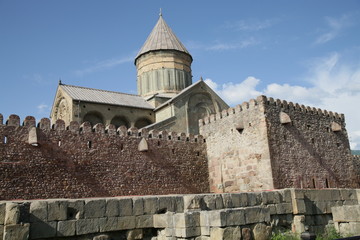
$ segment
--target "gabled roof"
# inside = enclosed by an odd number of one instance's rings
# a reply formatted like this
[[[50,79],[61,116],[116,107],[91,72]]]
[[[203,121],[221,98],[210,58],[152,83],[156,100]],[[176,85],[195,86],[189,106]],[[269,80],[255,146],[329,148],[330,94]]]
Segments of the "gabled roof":
[[[154,107],[144,100],[141,96],[117,92],[102,90],[89,88],[62,84],[58,87],[60,87],[74,100],[89,102],[104,104],[133,107],[137,108],[150,109],[154,109]]]
[[[156,111],[162,108],[170,103],[175,101],[180,97],[186,94],[186,93],[191,91],[191,89],[192,89],[199,85],[205,87],[206,89],[206,91],[210,92],[219,99],[229,108],[229,107],[214,91],[204,82],[202,78],[200,80],[193,84],[185,88],[175,96],[162,104],[155,108],[154,111]]]
[[[162,16],[162,14],[161,13],[158,21],[150,34],[142,47],[136,57],[135,60],[142,55],[148,52],[158,50],[174,50],[186,53],[190,55],[191,56],[187,49],[185,47],[176,36],[168,25],[167,25]]]

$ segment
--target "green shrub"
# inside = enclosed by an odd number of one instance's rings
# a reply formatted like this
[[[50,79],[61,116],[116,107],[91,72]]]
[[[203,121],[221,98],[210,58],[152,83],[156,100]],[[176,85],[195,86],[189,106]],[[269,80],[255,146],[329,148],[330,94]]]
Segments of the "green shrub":
[[[274,232],[272,233],[271,240],[298,240],[300,239],[298,235],[289,231],[284,232],[280,232],[280,231],[278,232]]]

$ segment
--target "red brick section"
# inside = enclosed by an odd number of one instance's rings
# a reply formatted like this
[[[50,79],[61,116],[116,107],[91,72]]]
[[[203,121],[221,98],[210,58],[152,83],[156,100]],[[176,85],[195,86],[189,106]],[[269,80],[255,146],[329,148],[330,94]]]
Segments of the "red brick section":
[[[359,187],[359,182],[354,167],[354,161],[351,153],[346,129],[344,116],[339,114],[308,107],[301,106],[283,101],[274,101],[270,100],[265,102],[265,106],[270,153],[272,161],[272,169],[274,181],[274,186],[279,189],[288,187],[305,188],[323,188],[346,187],[355,188]],[[284,112],[289,115],[292,123],[281,124],[279,116],[280,112]],[[332,131],[331,125],[334,121],[341,126],[341,131]]]
[[[163,138],[147,138],[148,152],[137,151],[141,137],[123,136],[98,132],[85,131],[64,130],[62,125],[58,123],[57,129],[43,129],[37,128],[37,136],[39,140],[39,146],[32,146],[28,144],[29,126],[14,126],[4,125],[0,124],[0,200],[19,199],[61,198],[104,197],[110,196],[131,195],[181,194],[209,192],[208,181],[208,170],[206,158],[205,145],[200,137],[197,142],[192,138],[188,141],[171,140]]]

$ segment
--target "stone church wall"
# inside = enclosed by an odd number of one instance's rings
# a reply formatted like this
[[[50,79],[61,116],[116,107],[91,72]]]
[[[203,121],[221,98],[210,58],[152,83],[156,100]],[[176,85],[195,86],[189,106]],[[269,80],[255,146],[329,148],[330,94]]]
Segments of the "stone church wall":
[[[128,195],[194,193],[209,192],[205,145],[201,136],[153,131],[139,130],[135,128],[128,129],[121,127],[116,130],[114,126],[110,125],[105,129],[102,124],[97,124],[92,129],[89,123],[84,123],[80,126],[74,121],[66,128],[63,120],[58,120],[51,128],[49,119],[41,119],[37,126],[34,117],[27,117],[21,127],[19,116],[11,115],[5,124],[0,113],[0,199],[70,198],[93,197],[100,197]]]

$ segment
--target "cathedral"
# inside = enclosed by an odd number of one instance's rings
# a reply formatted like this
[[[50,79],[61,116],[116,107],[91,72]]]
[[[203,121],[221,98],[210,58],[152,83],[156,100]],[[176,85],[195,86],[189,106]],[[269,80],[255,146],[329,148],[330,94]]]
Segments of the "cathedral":
[[[177,37],[160,14],[158,21],[145,42],[136,56],[134,61],[137,71],[137,95],[63,84],[60,80],[50,115],[52,123],[59,119],[64,120],[67,126],[72,120],[81,123],[87,121],[93,126],[98,123],[106,125],[112,124],[117,128],[123,125],[129,128],[131,127],[163,130],[195,134],[199,133],[198,120],[219,112],[230,107],[201,79],[193,84],[192,79],[191,64],[193,60],[189,52]]]

